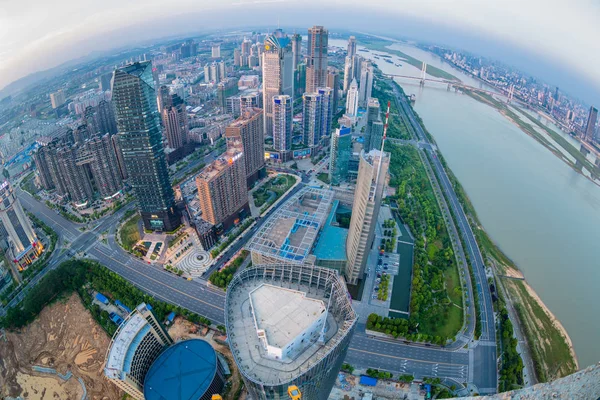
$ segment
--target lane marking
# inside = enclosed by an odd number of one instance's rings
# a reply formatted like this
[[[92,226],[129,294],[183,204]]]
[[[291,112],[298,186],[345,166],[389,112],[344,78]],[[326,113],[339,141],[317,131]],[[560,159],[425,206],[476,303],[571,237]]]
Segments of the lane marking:
[[[434,364],[441,364],[455,367],[464,366],[465,364],[437,362],[433,361],[420,360],[404,357],[392,356],[387,354],[383,354],[372,352],[351,347],[350,346],[349,350],[356,351],[373,355],[382,357],[386,357],[401,360],[405,360],[423,363]]]
[[[196,300],[209,306],[215,308],[224,312],[223,308],[219,307],[200,299],[190,295],[173,287],[170,286],[139,271],[134,268],[128,266],[117,260],[111,256],[108,255],[99,249],[95,249],[100,253],[106,257],[112,260],[118,264],[124,266],[124,267],[133,271],[136,273],[141,275],[161,285],[174,291],[190,298]]]

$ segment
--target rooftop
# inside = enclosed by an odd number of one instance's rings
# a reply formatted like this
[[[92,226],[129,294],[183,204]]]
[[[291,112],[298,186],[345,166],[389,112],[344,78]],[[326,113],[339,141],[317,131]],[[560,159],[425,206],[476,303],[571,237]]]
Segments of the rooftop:
[[[341,344],[340,342],[350,334],[356,322],[356,315],[352,309],[346,287],[336,270],[305,265],[291,264],[276,264],[278,265],[254,266],[245,269],[235,275],[228,290],[225,309],[228,340],[234,357],[240,371],[245,377],[256,383],[267,385],[283,385],[293,380],[316,366]],[[327,309],[324,343],[318,341],[311,344],[293,358],[275,359],[269,355],[261,344],[254,325],[254,318],[250,306],[250,293],[262,287],[267,287],[267,292],[272,290],[269,286],[291,293],[300,292],[305,300],[317,303],[321,302]],[[293,300],[282,298],[277,293],[277,301],[293,307],[304,307]],[[287,312],[273,311],[285,317]],[[271,321],[275,321],[274,317],[269,316]]]
[[[265,330],[268,343],[273,346],[283,348],[290,342],[312,325],[326,309],[323,301],[306,297],[306,293],[299,291],[266,284],[262,285],[250,292],[250,299],[257,328]]]
[[[348,229],[333,225],[339,203],[339,200],[335,200],[328,218],[323,228],[318,241],[313,252],[317,259],[324,260],[346,260],[346,242],[348,234]]]
[[[110,347],[105,368],[105,373],[108,378],[115,379],[122,379],[122,372],[128,372],[132,356],[139,345],[143,337],[149,330],[148,322],[143,318],[141,314],[134,312],[122,323]]]
[[[278,258],[284,261],[291,261],[301,263],[311,250],[319,231],[325,220],[333,198],[333,191],[308,187],[301,190],[279,207],[269,219],[265,222],[248,243],[247,249],[266,256]]]
[[[228,147],[227,151],[225,152],[218,158],[201,170],[196,177],[197,180],[201,180],[210,181],[219,175],[242,156],[241,146],[236,146]]]
[[[149,369],[144,382],[144,396],[146,400],[167,400],[200,399],[212,382],[216,372],[217,364],[216,352],[207,342],[199,339],[181,341],[171,346],[161,353]]]

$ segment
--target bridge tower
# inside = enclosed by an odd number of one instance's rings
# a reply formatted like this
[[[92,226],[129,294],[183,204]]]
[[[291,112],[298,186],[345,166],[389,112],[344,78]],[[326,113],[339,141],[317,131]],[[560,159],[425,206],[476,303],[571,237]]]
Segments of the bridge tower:
[[[423,86],[424,86],[425,82],[426,72],[427,68],[427,64],[424,62],[422,63],[421,76],[420,85]]]

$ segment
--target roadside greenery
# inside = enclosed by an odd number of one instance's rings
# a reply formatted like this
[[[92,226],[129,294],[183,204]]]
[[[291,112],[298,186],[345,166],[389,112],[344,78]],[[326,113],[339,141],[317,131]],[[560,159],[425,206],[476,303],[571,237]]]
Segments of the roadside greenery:
[[[226,289],[233,277],[237,270],[243,263],[250,253],[246,250],[243,250],[240,255],[235,259],[225,268],[219,271],[216,271],[211,274],[209,279],[212,284],[222,289]]]
[[[342,364],[341,371],[351,374],[353,373],[355,368],[351,365],[347,363],[343,363],[345,364]]]
[[[85,307],[89,309],[96,320],[111,337],[118,327],[109,318],[105,311],[101,311],[97,305],[92,304],[92,290],[103,293],[113,301],[117,299],[131,309],[144,302],[151,305],[156,316],[161,321],[172,311],[195,323],[207,325],[211,324],[210,320],[177,306],[159,300],[145,293],[118,275],[98,263],[87,260],[70,260],[62,263],[57,269],[48,272],[34,288],[25,296],[20,307],[14,307],[7,310],[7,315],[0,319],[0,326],[9,329],[18,329],[33,321],[45,306],[56,300],[68,295],[74,291],[78,293]]]
[[[254,218],[248,217],[242,224],[235,229],[235,232],[228,235],[225,241],[224,241],[216,248],[210,251],[211,257],[215,258],[226,248],[239,236],[254,222]]]
[[[419,332],[418,327],[418,323],[412,318],[406,319],[402,318],[384,317],[373,313],[368,316],[368,318],[366,326],[368,330],[371,330],[389,335],[395,338],[403,338],[412,342],[421,342],[432,343],[440,345],[444,345],[446,342],[446,338],[439,336],[434,336]]]
[[[141,239],[138,227],[138,224],[141,219],[141,215],[137,214],[125,222],[120,229],[120,241],[123,248],[128,251],[131,252],[136,243]]]
[[[381,280],[379,284],[379,287],[377,296],[378,300],[382,301],[386,301],[388,297],[389,287],[390,275],[386,274],[387,275],[382,275]]]
[[[317,179],[325,183],[325,184],[329,184],[330,183],[329,176],[327,173],[322,172],[317,175]]]
[[[387,103],[390,102],[390,115],[388,125],[387,137],[391,138],[408,140],[411,139],[410,133],[402,120],[398,115],[398,111],[396,103],[395,104],[394,94],[388,80],[382,79],[381,73],[378,73],[378,77],[372,91],[372,97],[378,98],[383,115],[387,112]]]
[[[270,179],[264,184],[253,192],[253,195],[256,207],[261,207],[264,205],[269,206],[276,202],[283,194],[293,186],[296,181],[294,177],[286,174],[281,174]]]
[[[381,371],[377,369],[373,369],[369,368],[370,369],[367,369],[366,373],[369,377],[381,379],[388,379],[388,380],[393,378],[393,374],[389,372],[385,371]]]
[[[415,238],[415,248],[410,315],[411,320],[418,324],[418,332],[430,338],[442,338],[437,342],[444,343],[448,339],[453,338],[460,329],[463,323],[462,298],[461,286],[454,255],[446,227],[424,167],[415,148],[411,146],[399,146],[388,142],[385,149],[392,153],[390,168],[390,186],[398,188],[395,198],[400,216],[410,228]]]
[[[513,326],[511,322],[507,311],[503,303],[499,299],[496,303],[499,313],[499,323],[500,327],[499,331],[501,347],[501,361],[499,373],[499,380],[498,384],[499,392],[503,392],[523,387],[523,361],[517,350],[518,340],[514,337],[513,330]]]

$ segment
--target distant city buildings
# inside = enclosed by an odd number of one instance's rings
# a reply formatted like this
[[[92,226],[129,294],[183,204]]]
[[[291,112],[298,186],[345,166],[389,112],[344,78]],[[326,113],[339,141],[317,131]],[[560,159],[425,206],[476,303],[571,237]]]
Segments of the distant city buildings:
[[[293,67],[294,71],[295,71],[300,63],[302,63],[302,36],[299,34],[294,34],[291,39],[292,43],[293,65]]]
[[[367,102],[371,97],[373,84],[374,74],[373,66],[369,60],[366,60],[361,63],[361,71],[359,91],[359,106],[365,106]]]
[[[311,149],[311,152],[320,145],[323,119],[322,116],[322,97],[317,93],[305,93],[303,97],[303,143]]]
[[[349,160],[352,154],[352,132],[351,128],[342,126],[333,133],[331,137],[329,168],[329,178],[332,185],[335,186],[348,179]]]
[[[232,143],[241,142],[243,146],[246,176],[246,180],[248,187],[252,187],[259,177],[265,165],[264,156],[264,136],[263,109],[245,105],[242,113],[240,117],[226,128],[225,136],[227,141]]]
[[[59,107],[64,104],[65,104],[66,100],[66,98],[65,94],[62,89],[50,94],[50,97],[52,109],[55,109]]]
[[[373,149],[368,153],[362,151],[360,155],[359,169],[355,192],[349,231],[346,247],[347,262],[344,273],[347,283],[355,286],[363,277],[366,264],[373,243],[377,221],[386,182],[390,159],[390,154]]]
[[[263,100],[265,116],[264,120],[266,137],[273,137],[274,116],[273,103],[273,97],[281,95],[286,95],[292,98],[294,94],[294,80],[293,57],[290,40],[281,30],[277,30],[265,39],[262,67],[263,81]]]
[[[181,98],[177,95],[172,95],[171,100],[169,105],[163,108],[162,113],[163,124],[165,128],[165,136],[167,140],[168,147],[172,149],[179,149],[188,143],[188,132],[189,134],[188,118],[185,104]]]
[[[243,147],[242,142],[230,140],[226,152],[202,170],[196,177],[197,192],[203,219],[215,226],[220,227],[226,230],[249,214],[247,180]]]
[[[2,248],[6,250],[7,259],[11,259],[19,270],[23,270],[37,258],[43,250],[43,246],[38,240],[33,228],[18,199],[10,182],[7,180],[0,185],[0,240],[2,243]],[[0,273],[4,272],[0,269]]]
[[[175,205],[174,195],[167,168],[158,116],[151,62],[142,62],[129,65],[115,70],[113,80],[113,99],[117,120],[119,143],[128,177],[128,182],[133,189],[144,224],[145,229],[156,231],[172,231],[180,225],[181,221],[180,213]]]
[[[339,74],[339,70],[333,67],[328,67],[327,72],[327,80],[326,87],[333,89],[332,95],[333,93],[332,108],[332,115],[336,115],[339,103],[340,79]]]
[[[596,125],[598,117],[598,109],[592,106],[590,109],[587,121],[585,127],[583,139],[587,141],[597,140],[596,129]]]
[[[211,49],[211,54],[212,58],[220,58],[221,56],[221,49],[220,45],[216,44],[218,45],[213,45]]]
[[[307,55],[306,62],[306,93],[312,93],[316,92],[318,88],[327,86],[327,73],[328,51],[328,31],[322,26],[314,26],[308,29]]]
[[[351,84],[348,90],[347,96],[346,109],[346,115],[355,122],[356,118],[358,114],[359,96],[359,92],[358,85],[355,78]]]
[[[380,121],[380,105],[378,99],[369,97],[367,107],[366,118],[365,133],[364,137],[363,148],[367,154],[372,148],[379,149],[381,142],[378,138],[382,136],[383,132],[383,124],[373,125]],[[381,133],[378,129],[381,128]]]

